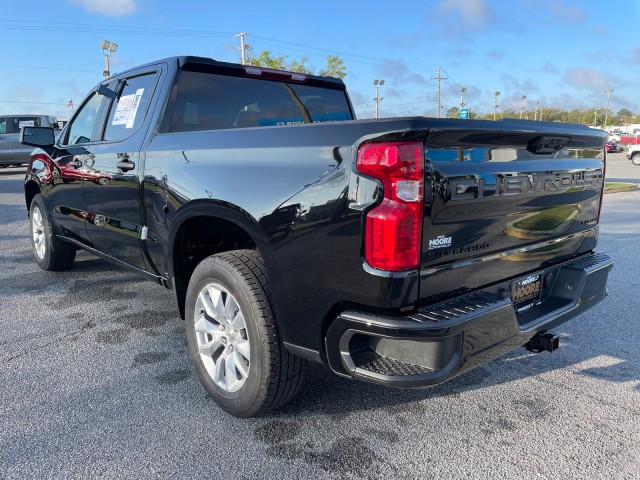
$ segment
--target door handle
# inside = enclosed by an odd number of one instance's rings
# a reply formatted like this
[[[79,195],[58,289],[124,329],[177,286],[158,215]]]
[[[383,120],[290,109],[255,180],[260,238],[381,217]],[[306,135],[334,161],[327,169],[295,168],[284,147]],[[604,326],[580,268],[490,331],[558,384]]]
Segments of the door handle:
[[[116,163],[116,167],[121,170],[125,172],[131,170],[135,168],[135,163],[131,161],[124,160]]]

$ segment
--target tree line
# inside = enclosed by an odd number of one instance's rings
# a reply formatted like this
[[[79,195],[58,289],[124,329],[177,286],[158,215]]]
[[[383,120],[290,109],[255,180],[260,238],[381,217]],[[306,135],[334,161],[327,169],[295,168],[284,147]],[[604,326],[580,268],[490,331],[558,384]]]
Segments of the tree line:
[[[584,109],[562,110],[557,108],[543,107],[532,110],[528,109],[523,111],[522,117],[531,120],[541,120],[555,122],[564,122],[588,125],[604,125],[605,119],[605,109],[601,107],[592,107],[588,109]],[[637,115],[627,109],[624,108],[617,111],[609,111],[606,120],[608,125],[617,125],[621,126],[640,123],[640,115]],[[496,118],[520,118],[520,112],[513,109],[505,109],[497,112]],[[493,120],[494,116],[493,112],[484,114],[476,114],[472,109],[469,113],[470,118],[489,120]],[[459,118],[460,112],[459,107],[452,107],[448,109],[446,114],[447,118]]]
[[[342,59],[337,55],[327,55],[326,60],[326,65],[318,70],[312,66],[308,64],[309,58],[304,56],[299,59],[289,60],[288,55],[274,55],[268,50],[264,50],[257,56],[253,54],[253,48],[248,42],[245,46],[245,60],[246,64],[250,65],[295,72],[325,76],[330,76],[342,79],[346,77],[346,68]]]

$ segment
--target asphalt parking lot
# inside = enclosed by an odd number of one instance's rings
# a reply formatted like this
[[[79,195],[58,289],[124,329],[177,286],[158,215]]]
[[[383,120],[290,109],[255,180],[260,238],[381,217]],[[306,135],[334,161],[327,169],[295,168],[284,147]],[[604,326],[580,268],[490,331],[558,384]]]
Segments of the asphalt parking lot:
[[[264,419],[237,420],[220,411],[205,395],[188,358],[183,322],[178,318],[171,292],[81,252],[72,271],[54,274],[40,271],[32,260],[22,190],[23,169],[0,169],[0,478],[449,478],[640,478],[640,286],[638,246],[640,235],[640,190],[604,196],[599,250],[612,256],[616,264],[609,279],[609,299],[561,328],[561,348],[552,354],[532,354],[521,349],[431,390],[398,390],[338,378],[320,365],[309,365],[307,382],[292,404]],[[611,154],[607,171],[607,179],[640,183],[640,171],[621,154]]]

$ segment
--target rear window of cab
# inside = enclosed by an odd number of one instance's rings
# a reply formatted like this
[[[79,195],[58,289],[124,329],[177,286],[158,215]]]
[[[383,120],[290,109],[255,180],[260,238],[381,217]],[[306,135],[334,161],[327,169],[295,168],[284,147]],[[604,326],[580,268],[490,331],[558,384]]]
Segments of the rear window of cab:
[[[345,91],[307,85],[259,79],[182,70],[168,130],[172,132],[180,132],[299,124],[348,120],[353,119]]]

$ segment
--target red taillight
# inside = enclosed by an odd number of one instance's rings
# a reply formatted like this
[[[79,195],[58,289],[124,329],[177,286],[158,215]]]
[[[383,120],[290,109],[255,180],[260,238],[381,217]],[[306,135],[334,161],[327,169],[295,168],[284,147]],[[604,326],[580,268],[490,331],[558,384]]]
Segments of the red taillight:
[[[423,173],[424,151],[422,142],[397,142],[393,143],[372,143],[361,146],[358,152],[357,167],[360,172],[380,180],[383,184],[384,201],[367,214],[365,226],[365,254],[367,262],[374,268],[391,271],[402,271],[418,268],[420,260],[423,207]]]

